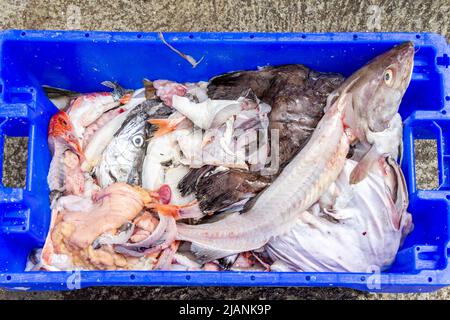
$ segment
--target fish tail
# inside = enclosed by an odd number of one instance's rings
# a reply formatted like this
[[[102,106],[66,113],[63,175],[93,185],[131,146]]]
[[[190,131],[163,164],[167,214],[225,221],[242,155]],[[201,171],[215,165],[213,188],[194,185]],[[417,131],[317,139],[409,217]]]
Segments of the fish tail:
[[[156,202],[150,204],[148,207],[154,209],[160,214],[170,217],[174,218],[176,220],[187,218],[199,217],[203,216],[202,212],[198,209],[197,202],[195,200],[185,205],[176,205],[156,203]]]
[[[113,89],[113,93],[112,94],[115,100],[120,102],[120,103],[124,104],[130,101],[131,99],[131,95],[130,90],[127,90],[120,85],[119,83],[111,81],[104,81],[100,83],[109,88]]]
[[[124,105],[128,103],[131,100],[132,96],[130,93],[126,93],[128,94],[123,95],[119,100],[120,103]]]
[[[42,87],[44,91],[49,98],[57,98],[63,96],[71,97],[75,97],[80,95],[80,93],[73,91],[55,87],[50,86],[46,85],[43,85]]]
[[[148,206],[148,207],[155,210],[160,214],[177,219],[181,218],[180,217],[179,210],[180,212],[180,207],[176,205],[162,204],[157,203],[153,203]]]

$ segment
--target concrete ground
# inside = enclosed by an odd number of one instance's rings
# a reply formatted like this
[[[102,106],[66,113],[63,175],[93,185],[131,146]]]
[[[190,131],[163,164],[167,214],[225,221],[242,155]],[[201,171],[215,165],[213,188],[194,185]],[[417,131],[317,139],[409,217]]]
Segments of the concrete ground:
[[[50,5],[44,1],[28,0],[0,0],[0,29],[75,29],[98,30],[145,31],[288,31],[311,32],[342,31],[409,31],[414,32],[427,31],[440,33],[450,40],[450,4],[448,0],[434,1],[425,0],[421,1],[349,1],[328,0],[310,1],[293,1],[223,0],[205,1],[195,0],[119,1],[89,0],[83,1],[53,0]],[[28,293],[0,291],[0,299],[208,299],[412,299],[450,299],[450,289],[443,289],[437,292],[428,294],[369,294],[347,289],[283,288],[208,288],[115,287],[111,288],[92,288],[69,292],[42,292]],[[7,151],[3,183],[24,183],[24,169],[23,165],[26,161],[26,139],[12,139],[5,142]],[[437,181],[436,145],[429,141],[424,141],[415,146],[419,161],[423,162],[417,168],[418,183],[425,189],[435,188]]]

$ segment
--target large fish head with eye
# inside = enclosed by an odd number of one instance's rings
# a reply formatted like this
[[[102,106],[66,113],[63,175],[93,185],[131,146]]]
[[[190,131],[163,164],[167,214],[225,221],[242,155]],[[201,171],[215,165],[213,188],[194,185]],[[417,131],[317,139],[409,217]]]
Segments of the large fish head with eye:
[[[379,132],[384,130],[388,127],[391,120],[398,111],[399,106],[403,96],[410,82],[413,68],[414,58],[414,46],[412,42],[405,42],[378,56],[363,67],[346,80],[347,86],[341,86],[344,92],[351,93],[352,105],[354,116],[353,124],[358,128],[356,135],[361,139],[366,131]]]
[[[82,159],[84,156],[80,143],[75,134],[74,127],[68,115],[65,111],[59,111],[50,119],[48,131],[48,135],[49,145],[53,153],[54,151],[54,144],[58,141],[65,144],[65,145]]]

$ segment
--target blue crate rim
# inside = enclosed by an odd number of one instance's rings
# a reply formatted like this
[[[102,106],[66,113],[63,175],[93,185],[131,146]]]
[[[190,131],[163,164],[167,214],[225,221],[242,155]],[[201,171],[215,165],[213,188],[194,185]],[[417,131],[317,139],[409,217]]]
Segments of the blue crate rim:
[[[438,33],[428,32],[321,32],[205,32],[201,31],[189,32],[170,32],[161,32],[167,40],[176,41],[184,41],[189,40],[193,41],[204,40],[230,41],[234,40],[255,41],[272,41],[276,40],[289,42],[296,41],[324,41],[322,40],[341,42],[353,41],[367,42],[377,40],[389,41],[393,43],[408,41],[412,41],[418,44],[423,44],[431,40],[438,49],[441,45],[444,50],[448,45],[444,37]],[[37,39],[41,40],[44,36],[47,41],[76,40],[85,39],[86,41],[97,40],[131,40],[136,41],[136,39],[155,41],[160,41],[159,32],[121,31],[85,30],[40,30],[18,29],[9,29],[0,31],[0,37],[11,38],[17,39],[22,38],[28,40]]]
[[[63,290],[67,290],[106,285],[111,286],[240,286],[263,286],[282,287],[291,286],[314,287],[350,287],[354,289],[373,292],[406,292],[411,287],[423,287],[422,291],[435,291],[450,284],[450,270],[441,271],[425,270],[415,275],[393,274],[354,273],[276,272],[224,271],[218,272],[212,271],[108,271],[106,275],[104,271],[86,271],[34,272],[0,274],[0,285],[5,288],[16,290],[52,290],[56,287]],[[392,285],[399,287],[404,290],[392,289]],[[38,286],[44,285],[51,289],[46,289]],[[80,287],[70,287],[74,285]]]

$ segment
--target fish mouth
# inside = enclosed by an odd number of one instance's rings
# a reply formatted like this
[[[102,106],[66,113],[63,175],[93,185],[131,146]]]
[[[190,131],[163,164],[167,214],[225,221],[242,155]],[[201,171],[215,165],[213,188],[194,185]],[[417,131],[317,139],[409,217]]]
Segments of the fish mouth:
[[[85,155],[83,150],[77,138],[70,134],[66,134],[64,137],[65,140],[70,149],[79,157],[81,163],[82,162],[85,160]]]
[[[414,57],[415,51],[413,42],[409,41],[398,46],[398,52],[397,52],[399,59],[400,63],[403,67],[404,75],[405,75],[402,80],[403,80],[403,87],[405,91],[410,82],[412,77],[414,64]]]

